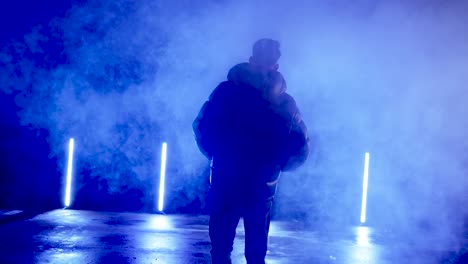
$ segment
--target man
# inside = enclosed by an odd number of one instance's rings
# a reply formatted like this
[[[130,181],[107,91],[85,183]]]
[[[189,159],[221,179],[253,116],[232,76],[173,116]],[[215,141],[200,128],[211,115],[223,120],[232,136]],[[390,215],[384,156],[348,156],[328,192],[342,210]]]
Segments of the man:
[[[252,57],[249,62],[237,65],[230,70],[227,81],[223,82],[214,90],[209,99],[203,106],[193,124],[196,139],[201,152],[212,161],[211,195],[212,204],[209,227],[209,232],[212,244],[211,254],[213,263],[231,263],[230,256],[238,222],[243,216],[245,232],[245,256],[248,263],[265,263],[270,222],[270,212],[280,172],[294,169],[304,163],[309,153],[309,144],[306,127],[301,119],[294,99],[285,92],[286,84],[282,77],[277,71],[279,67],[277,63],[281,55],[278,42],[270,39],[261,39],[254,44]],[[272,72],[276,79],[280,78],[281,84],[278,90],[277,82],[271,82]]]

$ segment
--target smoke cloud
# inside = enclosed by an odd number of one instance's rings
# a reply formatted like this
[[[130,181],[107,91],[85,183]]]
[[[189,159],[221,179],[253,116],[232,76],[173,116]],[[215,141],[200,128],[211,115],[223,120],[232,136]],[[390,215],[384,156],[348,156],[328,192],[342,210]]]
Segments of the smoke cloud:
[[[230,66],[248,59],[252,43],[263,36],[278,39],[282,44],[281,70],[288,82],[289,92],[295,97],[310,131],[313,150],[310,160],[297,172],[283,174],[277,200],[278,214],[340,226],[359,222],[364,152],[371,153],[368,210],[369,224],[403,233],[408,241],[424,242],[419,233],[431,235],[438,245],[456,250],[462,245],[461,235],[468,215],[467,142],[468,126],[466,96],[468,46],[467,7],[462,1],[355,1],[351,4],[346,1],[239,1],[91,1],[75,4],[64,17],[55,18],[49,24],[36,27],[20,41],[9,43],[0,53],[0,82],[3,93],[17,93],[16,102],[22,109],[18,114],[23,125],[50,131],[51,156],[64,156],[66,143],[69,137],[76,137],[78,158],[87,166],[92,177],[105,177],[112,192],[120,192],[125,185],[141,189],[150,197],[156,185],[161,142],[168,141],[169,148],[168,197],[173,206],[181,206],[203,196],[205,181],[201,175],[208,164],[196,147],[191,130],[191,122],[210,93],[225,77]]]

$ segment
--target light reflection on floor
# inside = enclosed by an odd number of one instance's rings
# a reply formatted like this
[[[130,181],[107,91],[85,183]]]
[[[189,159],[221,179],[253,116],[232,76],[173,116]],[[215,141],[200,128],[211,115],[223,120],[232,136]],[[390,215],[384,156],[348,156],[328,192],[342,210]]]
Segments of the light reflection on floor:
[[[350,246],[348,252],[350,263],[363,264],[385,263],[380,255],[380,247],[372,243],[371,237],[372,233],[372,229],[366,226],[359,226],[354,228],[355,242],[355,246]]]
[[[150,229],[167,230],[172,229],[173,227],[170,217],[165,215],[153,215],[148,218],[148,226]]]
[[[357,245],[363,247],[367,247],[371,246],[370,237],[370,231],[369,227],[364,226],[360,226],[356,228],[356,239]]]
[[[172,215],[163,215],[128,213],[114,213],[68,210],[56,210],[38,216],[28,221],[19,221],[11,224],[7,227],[0,225],[1,240],[0,251],[1,263],[168,263],[210,263],[210,242],[208,234],[208,216]],[[297,223],[272,221],[267,259],[269,264],[291,263],[376,264],[403,263],[432,263],[423,259],[418,262],[404,262],[409,258],[420,259],[421,255],[412,256],[413,249],[405,249],[405,255],[395,252],[396,248],[390,244],[375,242],[375,229],[365,226],[339,230],[304,228]],[[245,263],[244,253],[244,230],[242,220],[238,227],[232,258],[234,263]],[[427,259],[434,257],[428,254]]]

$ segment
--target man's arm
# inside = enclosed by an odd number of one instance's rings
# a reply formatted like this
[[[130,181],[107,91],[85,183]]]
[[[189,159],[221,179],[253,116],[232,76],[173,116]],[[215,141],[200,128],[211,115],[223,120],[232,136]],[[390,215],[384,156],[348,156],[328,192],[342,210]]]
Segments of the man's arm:
[[[208,100],[204,103],[197,116],[192,124],[192,126],[197,144],[200,150],[207,158],[211,160],[214,154],[216,145],[217,131],[221,118],[221,109],[225,89],[223,83],[222,83],[213,91]]]
[[[192,124],[192,126],[197,144],[199,149],[204,156],[211,160],[213,155],[212,151],[208,143],[206,138],[207,134],[207,123],[211,122],[206,118],[210,115],[211,107],[211,103],[209,100],[204,103],[197,116]]]
[[[290,141],[292,151],[291,155],[283,167],[283,171],[290,171],[294,170],[298,168],[304,164],[308,158],[310,151],[310,141],[307,132],[307,128],[302,120],[299,124],[295,125],[295,128],[291,130],[289,137],[290,137],[289,141]]]
[[[288,159],[281,169],[284,171],[290,171],[294,170],[303,165],[306,161],[309,155],[310,151],[310,142],[307,128],[302,118],[298,108],[295,101],[292,97],[288,95],[286,102],[286,108],[291,118],[290,125],[290,131],[288,141],[289,147],[288,149],[290,150]]]

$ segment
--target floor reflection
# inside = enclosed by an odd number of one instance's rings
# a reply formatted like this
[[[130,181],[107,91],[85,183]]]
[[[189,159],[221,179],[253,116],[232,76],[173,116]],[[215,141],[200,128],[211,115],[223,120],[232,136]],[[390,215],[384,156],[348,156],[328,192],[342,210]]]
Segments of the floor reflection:
[[[63,210],[56,210],[37,216],[30,220],[14,222],[8,225],[0,225],[0,263],[132,263],[164,263],[168,264],[193,263],[210,263],[210,249],[211,245],[208,233],[208,216],[174,215],[164,215]],[[435,257],[434,248],[425,243],[421,245],[403,244],[398,240],[393,239],[386,233],[368,226],[334,229],[320,227],[314,228],[305,228],[296,222],[272,221],[267,262],[272,264],[279,263],[285,264],[308,263],[359,264],[414,263],[426,264]],[[245,234],[242,222],[238,226],[233,255],[233,263],[245,263],[244,252]]]
[[[384,264],[382,257],[380,253],[380,247],[372,242],[372,237],[373,233],[371,228],[366,226],[361,226],[354,228],[354,241],[355,243],[349,247],[348,252],[348,257],[344,257],[350,261],[347,263],[354,264]]]
[[[149,224],[147,226],[149,229],[166,230],[172,229],[174,226],[171,220],[171,217],[166,215],[152,215],[148,220],[147,224]]]
[[[364,247],[371,246],[370,233],[370,231],[369,227],[364,226],[360,226],[356,228],[356,241],[358,246],[362,246]]]

